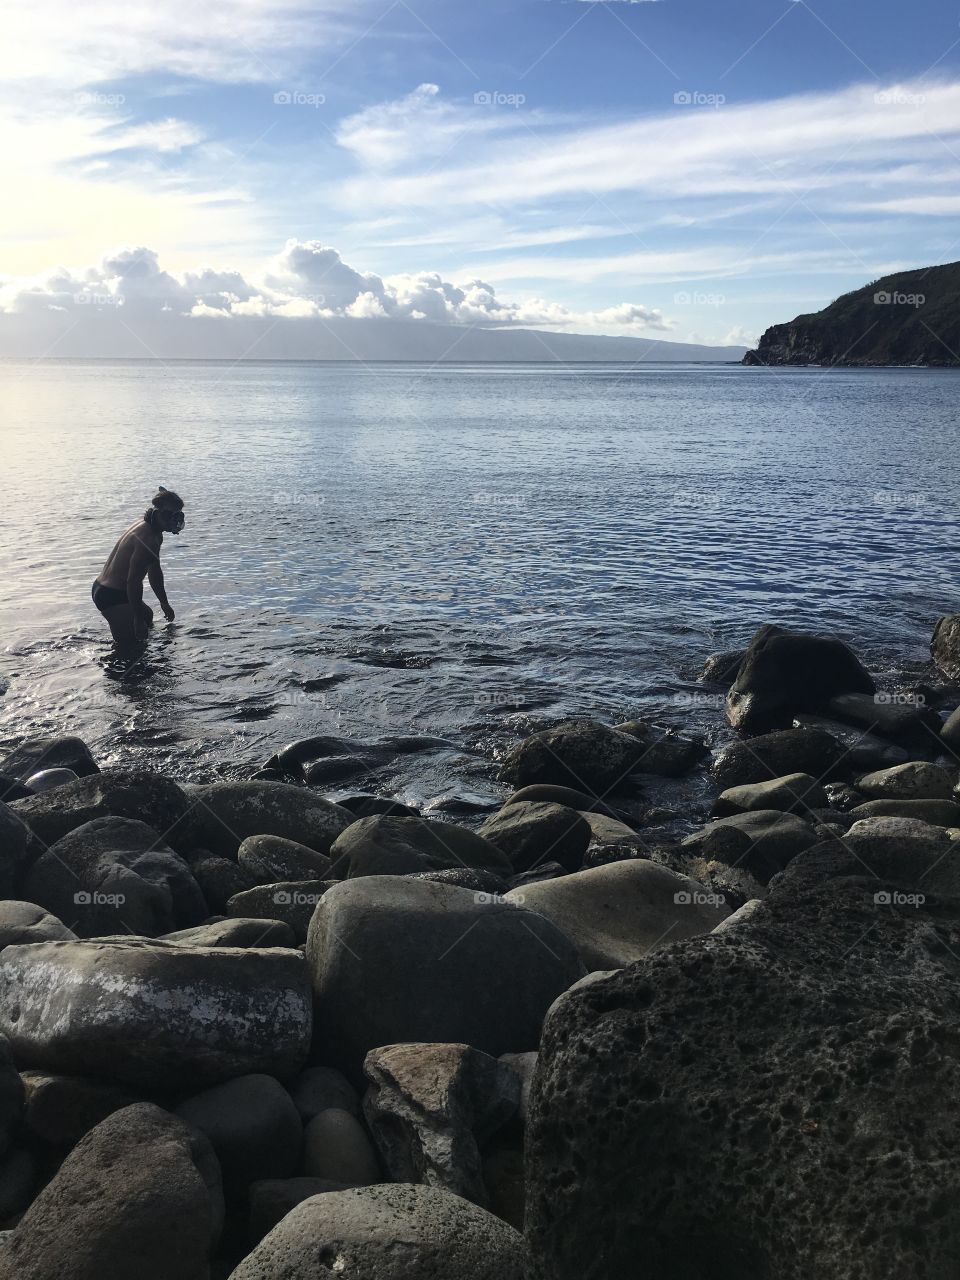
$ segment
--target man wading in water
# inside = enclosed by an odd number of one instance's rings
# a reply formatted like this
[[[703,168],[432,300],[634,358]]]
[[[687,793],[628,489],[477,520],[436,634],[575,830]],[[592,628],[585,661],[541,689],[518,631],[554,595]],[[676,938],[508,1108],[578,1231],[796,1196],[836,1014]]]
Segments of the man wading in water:
[[[184,527],[183,502],[177,494],[160,486],[159,491],[142,518],[125,531],[111,552],[92,588],[93,602],[109,623],[114,640],[118,643],[129,643],[146,639],[153,622],[153,610],[143,602],[143,579],[147,578],[166,618],[173,622],[175,614],[167,599],[159,557],[164,532],[179,534]]]

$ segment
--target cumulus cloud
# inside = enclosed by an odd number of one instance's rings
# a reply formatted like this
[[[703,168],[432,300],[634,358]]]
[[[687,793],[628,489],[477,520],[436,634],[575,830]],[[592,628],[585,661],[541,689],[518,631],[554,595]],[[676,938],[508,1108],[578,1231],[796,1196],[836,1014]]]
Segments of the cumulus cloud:
[[[344,262],[337,250],[318,241],[290,241],[257,274],[205,265],[178,275],[164,270],[155,251],[143,246],[112,250],[96,266],[74,269],[58,267],[38,277],[0,282],[0,312],[17,313],[111,305],[204,317],[265,316],[288,318],[320,317],[379,318],[464,326],[521,326],[556,329],[583,328],[632,332],[641,329],[667,330],[674,325],[659,311],[629,301],[598,311],[575,311],[555,301],[538,298],[514,300],[499,297],[493,285],[478,278],[454,282],[435,272],[383,276],[358,270]]]

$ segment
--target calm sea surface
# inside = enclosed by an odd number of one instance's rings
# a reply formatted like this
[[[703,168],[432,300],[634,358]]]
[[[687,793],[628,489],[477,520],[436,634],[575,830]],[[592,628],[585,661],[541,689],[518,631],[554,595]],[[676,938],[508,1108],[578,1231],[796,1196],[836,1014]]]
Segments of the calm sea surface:
[[[723,736],[722,717],[691,678],[709,652],[739,644],[763,621],[839,633],[891,683],[920,669],[936,617],[959,609],[960,372],[912,370],[768,370],[716,365],[459,367],[0,362],[0,746],[37,733],[76,732],[104,761],[151,765],[186,780],[241,774],[291,739],[319,732],[348,739],[327,791],[382,789],[420,803],[448,795],[489,797],[493,757],[527,724],[568,715],[645,716]],[[176,624],[160,623],[140,661],[117,660],[88,592],[115,538],[144,509],[158,482],[178,490],[187,502],[187,530],[165,543],[163,560]],[[450,744],[433,751],[396,753],[395,736],[432,735]]]

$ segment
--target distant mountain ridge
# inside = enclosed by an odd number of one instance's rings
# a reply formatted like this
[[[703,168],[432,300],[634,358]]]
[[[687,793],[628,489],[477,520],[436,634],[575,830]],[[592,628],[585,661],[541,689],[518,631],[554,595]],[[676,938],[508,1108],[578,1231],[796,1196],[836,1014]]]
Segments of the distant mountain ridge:
[[[79,320],[74,312],[50,311],[0,316],[0,358],[75,358],[172,359],[413,361],[437,363],[502,362],[575,362],[739,361],[747,348],[743,346],[707,346],[635,337],[613,337],[519,329],[445,325],[417,320],[339,318],[327,320],[262,317],[194,317],[127,307],[88,311]]]
[[[756,365],[906,366],[960,367],[960,263],[954,263],[891,274],[841,297],[819,312],[796,317],[793,321],[767,328],[755,350],[746,352],[742,363]]]

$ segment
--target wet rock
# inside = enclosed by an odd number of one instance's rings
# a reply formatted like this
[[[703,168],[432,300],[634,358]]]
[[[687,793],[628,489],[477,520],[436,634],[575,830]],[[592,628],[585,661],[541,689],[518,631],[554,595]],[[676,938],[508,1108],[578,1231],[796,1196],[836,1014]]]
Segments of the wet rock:
[[[860,804],[865,802],[865,797],[853,787],[846,783],[827,783],[824,789],[831,807],[836,810],[847,813]]]
[[[78,780],[79,776],[74,770],[65,768],[53,768],[42,770],[31,775],[26,781],[26,785],[32,793],[39,794]]]
[[[936,666],[953,682],[960,682],[960,613],[943,617],[937,622],[931,645],[931,653]],[[6,767],[0,763],[0,768]]]
[[[142,936],[155,936],[202,922],[208,914],[206,901],[186,862],[165,844],[154,828],[133,819],[105,817],[84,824],[58,839],[31,867],[23,882],[24,895],[68,922],[78,936],[91,937],[125,931]]]
[[[81,1076],[53,1074],[40,1071],[24,1071],[21,1076],[25,1092],[24,1126],[27,1133],[44,1143],[59,1148],[72,1146],[110,1115],[141,1100],[128,1090],[100,1080]]]
[[[521,1234],[469,1201],[436,1188],[396,1184],[359,1188],[316,1196],[296,1206],[232,1274],[231,1280],[318,1280],[318,1265],[336,1264],[336,1274],[343,1280],[474,1280],[523,1280],[525,1252]]]
[[[805,728],[794,728],[762,735],[746,741],[732,743],[714,758],[712,773],[722,789],[775,779],[794,773],[807,773],[820,780],[835,776],[843,758],[844,750],[834,737],[821,731]]]
[[[380,761],[368,755],[360,756],[349,754],[343,756],[326,758],[304,766],[304,779],[307,784],[313,786],[329,786],[364,774],[369,775],[371,771]]]
[[[49,1280],[54,1276],[72,1280],[160,1280],[208,1280],[208,1258],[222,1225],[222,1199],[218,1164],[208,1142],[171,1115],[150,1104],[138,1104],[115,1113],[86,1135],[69,1155],[57,1174],[31,1205],[0,1254],[1,1280]]]
[[[195,947],[246,947],[259,948],[292,947],[296,945],[296,938],[290,925],[280,920],[257,918],[228,918],[164,935],[164,941]]]
[[[617,731],[627,733],[641,743],[643,749],[633,766],[632,773],[649,774],[667,777],[682,777],[696,767],[710,752],[702,740],[686,737],[673,730],[639,721],[631,721],[614,726]]]
[[[330,888],[316,910],[309,930],[307,954],[316,996],[318,1049],[326,1063],[342,1068],[350,1079],[358,1076],[367,1051],[388,1044],[419,1041],[468,1043],[493,1055],[536,1046],[543,1017],[552,1000],[581,974],[582,967],[572,941],[538,914],[454,887],[390,875],[347,881]]]
[[[367,817],[379,814],[394,816],[418,817],[419,809],[389,797],[360,794],[340,798],[336,802],[339,807],[349,810],[356,818]]]
[[[159,1090],[196,1087],[256,1071],[283,1077],[295,1074],[304,1064],[310,1043],[311,1007],[305,964],[299,952],[277,949],[190,948],[171,943],[131,943],[57,942],[8,947],[0,953],[0,1032],[7,1035],[18,1063]]]
[[[885,700],[884,695],[869,696],[865,694],[850,693],[831,699],[825,708],[830,715],[881,736],[928,745],[939,730],[940,722],[936,712],[919,708],[912,704]]]
[[[296,1177],[280,1180],[265,1180],[253,1182],[249,1190],[249,1238],[251,1245],[256,1245],[293,1209],[304,1201],[321,1194],[348,1189],[346,1184],[310,1177]]]
[[[606,969],[632,964],[653,947],[711,931],[731,910],[718,897],[694,881],[647,859],[613,863],[510,892],[506,899],[544,916],[573,941],[587,970]]]
[[[712,655],[707,659],[698,677],[701,682],[721,685],[729,688],[735,681],[747,652],[746,648],[726,651]]]
[[[318,735],[298,740],[286,746],[268,764],[268,768],[275,762],[276,767],[284,771],[297,771],[305,764],[321,758],[342,756],[346,754],[355,754],[364,748],[361,743],[329,735]]]
[[[911,759],[911,751],[864,728],[825,716],[801,715],[795,718],[795,727],[815,729],[831,734],[845,749],[843,764],[845,773],[866,772],[895,766]]]
[[[326,855],[335,839],[353,820],[353,815],[306,789],[286,784],[264,781],[217,782],[201,789],[196,809],[198,842],[214,853],[235,858],[241,845],[249,836],[270,835],[286,838]]]
[[[99,769],[88,747],[80,738],[66,736],[28,739],[13,751],[0,760],[0,772],[23,781],[39,771],[60,768],[70,769],[80,778],[98,773]]]
[[[317,905],[334,882],[310,880],[259,886],[234,895],[227,903],[227,914],[234,919],[261,915],[285,923],[292,931],[298,946],[305,941],[310,922]]]
[[[947,833],[942,828],[916,818],[889,816],[872,816],[859,819],[847,830],[844,843],[849,850],[869,863],[875,857],[892,857],[918,859],[928,854],[939,857],[949,848]]]
[[[57,918],[33,903],[12,900],[0,901],[0,950],[9,945],[37,942],[76,940],[76,935]]]
[[[685,838],[680,844],[680,853],[687,858],[698,858],[704,861],[717,861],[732,867],[740,864],[753,844],[751,834],[736,827],[714,822]]]
[[[516,745],[503,760],[499,777],[518,788],[533,784],[554,784],[589,792],[595,790],[602,794],[614,789],[627,778],[643,751],[643,744],[632,736],[597,722],[566,722],[530,736]]]
[[[558,804],[584,813],[588,812],[605,815],[616,820],[618,816],[616,811],[594,796],[583,791],[569,787],[546,784],[534,784],[522,788],[511,795],[504,803],[503,807],[525,802]]]
[[[251,877],[237,862],[228,858],[208,854],[191,863],[191,870],[203,894],[210,913],[219,915],[227,913],[230,899],[254,887]]]
[[[342,879],[380,875],[400,875],[416,872],[461,868],[492,872],[499,876],[509,876],[512,869],[508,858],[494,845],[475,832],[450,824],[415,818],[376,815],[356,820],[338,836],[331,849],[332,877]]]
[[[546,1024],[527,1133],[528,1193],[526,1228],[535,1280],[581,1280],[587,1274],[634,1275],[641,1241],[644,1273],[663,1279],[817,1276],[819,1280],[879,1280],[951,1275],[960,1249],[960,1206],[950,1190],[960,1184],[960,1119],[943,1101],[960,1092],[960,1064],[942,1029],[960,1017],[960,986],[955,959],[960,943],[957,907],[877,906],[873,876],[849,883],[847,866],[838,876],[803,893],[785,886],[736,927],[655,952],[635,966],[565,996]],[[936,1116],[935,1129],[916,1121]],[[868,1181],[852,1175],[869,1166]]]
[[[146,771],[110,768],[29,799],[15,802],[14,811],[48,847],[79,827],[98,819],[119,818],[135,820],[152,828],[156,836],[176,848],[181,847],[174,833],[189,807],[185,794],[177,784],[157,774]]]
[[[875,682],[849,647],[837,639],[786,632],[774,626],[764,626],[758,631],[751,641],[736,679],[727,696],[727,717],[732,727],[748,732],[765,732],[788,727],[796,713],[816,710],[835,695],[854,692],[873,695]]]
[[[634,830],[621,820],[597,813],[587,812],[581,814],[590,827],[590,846],[595,847],[613,848],[622,847],[629,849],[640,850],[647,848],[649,841],[640,833]]]
[[[271,884],[283,881],[314,880],[329,879],[330,863],[329,857],[305,846],[281,837],[258,835],[246,838],[239,847],[237,858],[239,864],[256,884]]]
[[[941,731],[941,737],[944,744],[953,752],[960,752],[960,707],[958,707],[946,721]]]
[[[485,1207],[488,1199],[482,1176],[480,1146],[519,1111],[520,1081],[516,1072],[493,1057],[462,1044],[397,1044],[370,1051],[364,1063],[364,1073],[370,1083],[363,1104],[366,1120],[391,1180],[441,1187]]]
[[[781,778],[729,788],[722,792],[713,811],[719,816],[759,810],[775,810],[804,813],[812,809],[828,808],[829,804],[826,793],[814,777],[806,773],[794,773]]]
[[[746,852],[737,856],[733,865],[743,865],[761,884],[765,884],[796,855],[817,842],[817,836],[810,825],[797,816],[774,810],[758,810],[717,820],[712,826],[732,828],[749,837],[750,845]],[[713,852],[714,857],[725,860],[719,845]]]
[[[953,793],[954,779],[947,770],[928,762],[911,762],[860,777],[856,783],[857,790],[868,800],[881,799],[911,800],[928,799],[950,799]]]
[[[328,1108],[318,1113],[307,1123],[304,1133],[302,1171],[305,1176],[353,1185],[372,1185],[383,1180],[376,1152],[365,1128],[351,1112],[342,1109]]]
[[[514,872],[524,872],[550,858],[567,870],[577,870],[581,865],[592,834],[589,824],[577,811],[558,804],[537,802],[518,802],[505,807],[485,821],[479,829],[479,834],[496,846],[507,856]]]
[[[242,1198],[251,1183],[259,1179],[288,1178],[297,1172],[303,1133],[299,1114],[289,1094],[272,1076],[252,1074],[232,1079],[187,1099],[176,1108],[175,1114],[187,1124],[207,1136],[220,1163],[227,1201]]]
[[[329,1067],[309,1067],[299,1074],[290,1086],[291,1096],[305,1125],[322,1111],[329,1109],[345,1110],[356,1117],[360,1116],[360,1098],[356,1091],[343,1074]]]
[[[860,805],[851,811],[854,818],[887,817],[911,818],[942,827],[952,827],[960,825],[960,803],[947,800],[873,800]]]

